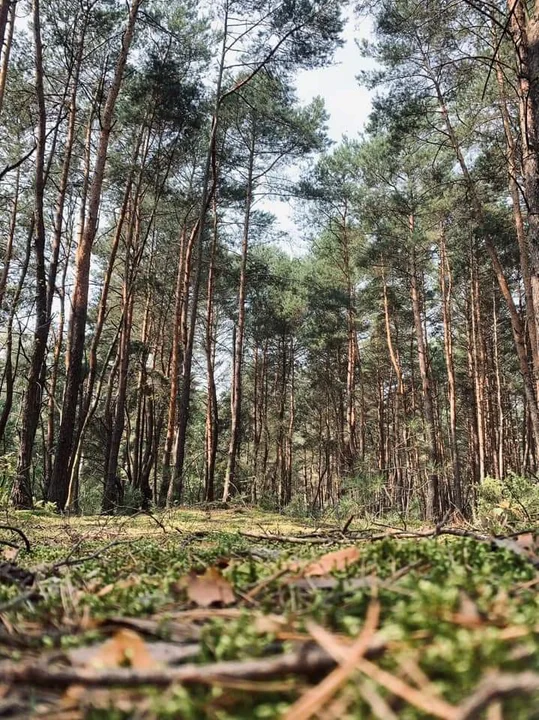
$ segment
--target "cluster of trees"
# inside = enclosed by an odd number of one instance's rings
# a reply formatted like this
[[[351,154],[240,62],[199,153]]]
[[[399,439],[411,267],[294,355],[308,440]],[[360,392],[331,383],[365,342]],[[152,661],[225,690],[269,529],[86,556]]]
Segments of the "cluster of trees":
[[[365,136],[328,148],[323,102],[300,106],[294,92],[294,73],[326,63],[340,42],[345,2],[304,0],[222,0],[206,18],[195,1],[118,0],[0,0],[0,218],[3,266],[0,278],[0,433],[4,495],[18,507],[31,507],[37,498],[53,502],[59,510],[113,512],[124,506],[144,507],[240,497],[280,509],[292,503],[313,510],[352,496],[374,512],[389,509],[436,518],[453,508],[469,512],[479,483],[486,477],[536,473],[539,460],[539,26],[533,2],[493,0],[380,0],[358,4],[357,17],[369,16],[375,32],[362,51],[377,61],[376,70],[359,79],[378,90]],[[294,240],[308,238],[308,251],[291,257],[264,199],[294,196],[300,218]]]

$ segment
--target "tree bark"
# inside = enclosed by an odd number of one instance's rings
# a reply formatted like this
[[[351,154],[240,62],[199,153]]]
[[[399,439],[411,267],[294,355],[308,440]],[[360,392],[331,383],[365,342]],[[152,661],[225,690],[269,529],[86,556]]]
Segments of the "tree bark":
[[[418,361],[422,385],[422,393],[425,435],[428,452],[429,465],[427,469],[428,481],[426,503],[426,520],[433,521],[438,519],[440,514],[439,497],[438,452],[436,437],[434,406],[428,356],[423,327],[421,292],[417,269],[415,247],[412,251],[411,282],[411,293],[413,316],[417,348]],[[414,217],[410,216],[410,231],[413,243],[414,223]]]
[[[10,58],[14,32],[17,0],[0,0],[0,97],[0,116],[2,112]],[[6,33],[6,24],[7,26],[7,36]]]
[[[36,264],[36,285],[34,342],[23,407],[17,473],[12,490],[11,501],[16,508],[31,508],[33,504],[30,471],[35,437],[39,420],[45,376],[45,358],[50,320],[48,311],[47,282],[45,264],[45,244],[46,240],[44,216],[45,166],[46,134],[46,111],[44,89],[43,50],[41,36],[40,0],[33,0],[32,11],[33,31],[35,55],[35,79],[38,116],[34,200],[34,211],[35,229],[34,248]]]
[[[207,399],[205,433],[205,501],[212,502],[215,498],[215,469],[218,444],[219,419],[218,410],[218,402],[215,378],[215,351],[216,347],[215,338],[216,326],[215,319],[214,296],[216,273],[216,256],[218,237],[218,217],[216,200],[214,195],[213,212],[213,232],[210,250],[207,284],[207,295],[205,343],[207,374]]]
[[[58,436],[58,448],[55,459],[51,481],[47,495],[48,500],[55,503],[59,510],[64,510],[68,495],[70,475],[69,470],[75,430],[78,399],[83,376],[83,362],[88,298],[91,252],[97,231],[99,211],[109,143],[115,109],[134,32],[139,8],[143,0],[133,0],[130,10],[127,26],[122,38],[122,46],[117,61],[112,82],[107,97],[101,120],[101,127],[92,182],[89,193],[88,206],[88,217],[77,250],[75,262],[75,279],[72,297],[72,306],[68,332],[67,368],[62,415]]]
[[[242,397],[242,380],[246,309],[247,271],[251,211],[253,196],[253,175],[255,152],[255,118],[251,118],[252,123],[247,172],[244,217],[238,295],[238,317],[235,332],[235,340],[233,354],[233,372],[231,392],[231,426],[227,465],[225,475],[222,500],[226,502],[232,492],[238,492],[236,473],[237,457],[240,438],[240,432]]]
[[[453,347],[452,287],[452,275],[446,248],[445,229],[442,225],[440,232],[440,266],[439,270],[442,305],[442,317],[444,332],[444,352],[448,383],[447,391],[449,408],[449,442],[453,474],[452,483],[453,503],[458,510],[463,511],[463,500],[461,467],[457,435],[457,404],[455,370]]]

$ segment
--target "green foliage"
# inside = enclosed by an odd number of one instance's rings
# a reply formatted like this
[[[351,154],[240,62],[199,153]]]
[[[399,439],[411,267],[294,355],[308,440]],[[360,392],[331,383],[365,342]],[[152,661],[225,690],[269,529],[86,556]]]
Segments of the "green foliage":
[[[17,465],[17,457],[15,452],[12,452],[0,455],[0,508],[8,505],[11,493],[12,486],[16,475]]]
[[[539,598],[530,583],[535,577],[534,566],[513,552],[467,539],[385,539],[379,542],[359,541],[360,561],[327,575],[337,581],[327,588],[311,587],[296,587],[290,564],[303,564],[340,546],[258,542],[242,537],[237,530],[258,527],[284,533],[313,532],[313,527],[285,527],[279,516],[221,510],[206,512],[185,511],[158,516],[165,530],[147,517],[115,519],[111,524],[97,518],[64,521],[21,513],[13,522],[24,525],[34,546],[31,556],[24,556],[24,563],[42,569],[68,556],[73,560],[95,554],[93,558],[40,580],[41,599],[8,610],[5,618],[14,625],[29,622],[31,628],[42,627],[36,643],[46,648],[54,644],[52,628],[65,630],[61,643],[63,650],[102,641],[107,628],[98,622],[114,616],[153,618],[156,636],[167,642],[171,627],[190,606],[179,580],[190,571],[202,572],[209,567],[218,565],[238,596],[238,610],[223,618],[211,610],[197,622],[202,623],[201,647],[195,663],[259,658],[293,649],[289,642],[259,617],[268,614],[295,636],[304,636],[306,620],[314,620],[330,631],[354,638],[361,631],[367,609],[375,595],[381,604],[380,631],[390,646],[375,662],[389,672],[398,673],[404,661],[415,663],[448,702],[458,704],[472,692],[488,668],[506,671],[539,670],[539,640],[535,629]],[[165,693],[147,688],[133,696],[122,690],[122,708],[136,702],[151,720],[163,720],[174,717],[205,718],[210,713],[221,718],[279,718],[304,686],[292,682],[289,689],[248,692],[220,686],[174,687]],[[113,691],[96,696],[89,718],[131,717],[128,709],[122,716]],[[512,720],[528,720],[534,699],[526,697],[510,702],[505,708]],[[360,695],[355,695],[350,707],[351,717],[375,718]],[[404,703],[401,716],[410,720],[426,720],[427,715]],[[0,604],[17,596],[18,588],[0,585]],[[96,620],[95,628],[77,630],[76,617]],[[241,599],[257,586],[256,605]],[[105,549],[109,539],[120,537],[122,543]],[[73,549],[73,540],[77,537],[84,539]],[[346,690],[357,687],[353,677]],[[11,659],[24,659],[24,650]]]
[[[478,498],[476,514],[477,521],[490,531],[497,531],[501,529],[512,528],[516,529],[525,525],[534,524],[539,517],[539,484],[536,479],[522,477],[510,472],[503,480],[487,476],[477,488],[477,494]]]

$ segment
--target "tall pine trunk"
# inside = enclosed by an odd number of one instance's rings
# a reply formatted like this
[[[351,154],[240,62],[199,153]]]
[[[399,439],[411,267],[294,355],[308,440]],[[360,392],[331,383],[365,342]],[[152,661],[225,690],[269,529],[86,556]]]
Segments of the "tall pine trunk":
[[[65,508],[69,490],[71,459],[74,442],[78,401],[83,377],[83,363],[89,287],[91,253],[97,231],[100,205],[109,143],[114,117],[114,113],[135,28],[139,8],[143,0],[133,0],[130,10],[127,26],[122,38],[122,45],[101,119],[101,124],[93,176],[88,197],[88,217],[77,249],[75,263],[75,276],[68,333],[66,384],[62,409],[62,416],[58,436],[58,447],[55,459],[51,481],[47,494],[47,500],[55,503],[60,511]]]

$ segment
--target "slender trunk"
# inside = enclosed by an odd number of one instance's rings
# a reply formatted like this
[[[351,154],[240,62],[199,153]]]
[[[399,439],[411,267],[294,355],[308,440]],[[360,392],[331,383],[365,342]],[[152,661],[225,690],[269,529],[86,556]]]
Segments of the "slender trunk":
[[[171,464],[178,406],[178,400],[179,380],[182,350],[182,339],[185,343],[182,319],[186,313],[185,308],[188,297],[188,286],[189,270],[185,269],[186,264],[187,244],[192,244],[197,231],[195,226],[192,231],[188,242],[185,225],[181,233],[178,255],[174,301],[174,316],[171,357],[169,371],[170,384],[169,391],[166,437],[162,465],[162,478],[159,496],[159,505],[164,508],[170,487],[171,471]]]
[[[510,191],[513,216],[519,251],[520,264],[526,302],[526,321],[534,370],[536,393],[539,399],[539,315],[535,310],[535,301],[533,288],[532,275],[530,269],[528,240],[521,207],[520,189],[518,183],[518,153],[513,136],[511,122],[506,99],[503,71],[498,60],[495,66],[500,98],[500,106],[506,142],[507,158],[508,185]]]
[[[510,15],[509,27],[515,48],[518,67],[518,84],[522,166],[527,209],[528,229],[527,253],[529,253],[529,262],[533,299],[533,312],[531,317],[535,320],[535,336],[539,343],[539,159],[539,19],[537,7],[528,9],[525,0],[508,0]],[[530,407],[531,421],[536,447],[539,447],[539,439],[536,434],[536,419]],[[536,366],[536,382],[539,388],[539,366]],[[537,346],[532,350],[539,355]]]
[[[103,369],[96,388],[93,401],[84,418],[84,422],[80,436],[81,440],[84,436],[87,428],[99,405],[107,371],[115,348],[117,343],[122,324],[120,321],[117,331],[109,348],[103,364]],[[74,455],[70,472],[70,479],[68,497],[66,504],[66,509],[71,513],[75,514],[79,512],[79,474],[82,461],[83,449],[83,443],[79,442]]]
[[[5,329],[6,339],[4,350],[5,356],[4,377],[3,375],[2,387],[5,385],[3,404],[0,416],[0,442],[4,439],[6,430],[13,404],[13,395],[16,372],[16,368],[14,368],[12,356],[13,352],[13,326],[16,314],[19,306],[19,302],[25,282],[32,251],[32,240],[34,229],[34,223],[32,218],[28,239],[26,252],[18,282],[11,304],[11,308]]]
[[[285,469],[286,477],[285,481],[286,491],[286,500],[288,504],[292,498],[293,460],[293,452],[294,448],[293,444],[295,425],[296,398],[295,397],[295,350],[294,337],[290,338],[289,381],[289,415],[286,442],[286,448]]]
[[[496,298],[495,293],[493,293],[493,323],[494,369],[496,385],[497,420],[496,433],[496,444],[495,451],[497,455],[498,477],[501,481],[505,475],[505,455],[504,451],[505,437],[505,433],[504,429],[505,423],[504,410],[502,392],[502,379],[500,365],[499,349],[498,326],[498,318]]]
[[[215,338],[216,328],[214,306],[214,297],[216,266],[216,256],[218,237],[218,224],[217,203],[214,195],[213,210],[213,233],[210,251],[207,285],[206,329],[205,344],[207,375],[207,399],[205,433],[205,501],[210,502],[214,501],[215,468],[218,444],[218,424],[219,420],[217,395],[215,377],[215,351],[216,347]]]
[[[509,312],[515,346],[519,362],[535,445],[539,448],[539,410],[537,402],[535,383],[530,372],[525,342],[525,333],[522,322],[496,249],[493,238],[487,233],[484,237],[484,243]],[[436,93],[441,114],[452,146],[463,175],[469,195],[475,219],[481,227],[488,227],[483,204],[478,194],[476,186],[470,173],[461,147],[450,118],[441,87],[427,61],[426,69],[433,83]],[[528,213],[537,219],[537,236],[539,240],[539,171],[536,175],[537,189],[537,213]],[[533,260],[530,264],[535,276]],[[539,297],[535,306],[539,308]],[[539,270],[539,253],[537,266]]]
[[[124,307],[122,328],[119,341],[118,386],[115,401],[114,412],[111,419],[111,432],[109,442],[105,481],[105,486],[102,505],[102,513],[111,514],[119,503],[120,505],[123,495],[123,490],[119,479],[117,475],[119,454],[125,423],[125,405],[126,401],[130,343],[133,308],[133,295],[129,291],[127,278],[124,283],[123,294],[123,301]]]
[[[2,112],[10,58],[14,32],[17,0],[1,0],[0,9],[0,110],[0,116]],[[7,7],[7,35],[6,28],[4,24],[4,16],[6,12]]]
[[[147,381],[147,357],[146,352],[144,352],[138,373],[136,393],[136,409],[134,435],[132,441],[128,443],[133,449],[131,465],[132,465],[132,483],[136,489],[141,490],[143,484],[141,480],[142,475],[143,453],[144,440],[146,433],[145,420],[146,422],[146,398],[148,386]],[[148,348],[151,320],[151,308],[153,301],[152,293],[148,292],[145,305],[141,336],[141,344],[144,349]]]
[[[108,301],[115,264],[125,224],[129,216],[131,223],[135,220],[133,214],[128,212],[132,194],[135,168],[144,132],[144,127],[138,137],[133,155],[130,171],[127,180],[119,216],[109,254],[107,267],[102,283],[102,287],[98,305],[96,322],[88,357],[88,372],[85,384],[84,396],[79,414],[71,463],[72,468],[78,465],[89,422],[93,405],[93,397],[98,369],[98,350],[109,309]],[[89,177],[90,147],[92,119],[92,112],[88,127],[86,166],[85,178],[87,183]],[[81,205],[80,228],[84,227],[84,220],[85,199]],[[131,232],[131,227],[127,232]]]
[[[194,247],[196,251],[196,260],[188,329],[182,366],[182,382],[179,400],[176,445],[174,453],[174,470],[172,480],[166,494],[168,505],[181,500],[183,489],[183,477],[191,394],[193,352],[200,286],[202,274],[203,244],[203,236],[206,224],[206,217],[216,185],[217,177],[215,157],[220,105],[222,101],[221,90],[223,81],[228,38],[228,18],[229,6],[227,1],[225,8],[225,13],[222,46],[217,79],[211,129],[205,163],[199,216],[195,226]],[[210,178],[213,174],[213,178],[210,188]]]
[[[439,500],[438,451],[436,441],[435,419],[433,398],[426,341],[425,342],[422,314],[421,290],[419,283],[415,251],[415,247],[412,251],[411,286],[411,292],[413,316],[417,348],[419,369],[421,378],[425,434],[430,466],[427,469],[428,481],[426,503],[426,519],[432,521],[438,519],[440,510]],[[413,235],[414,227],[414,219],[411,215],[410,222],[410,231]]]
[[[227,465],[224,482],[223,493],[223,502],[227,501],[231,492],[237,491],[236,472],[236,467],[240,436],[243,358],[245,330],[247,278],[247,262],[248,258],[251,209],[253,197],[253,175],[255,151],[255,126],[253,118],[252,123],[252,134],[248,161],[245,204],[238,296],[238,317],[235,334],[233,372],[231,395],[231,426]]]
[[[67,369],[61,424],[59,430],[57,451],[47,499],[56,504],[59,510],[63,510],[67,500],[69,488],[69,471],[74,439],[78,399],[83,376],[83,362],[88,300],[91,253],[97,230],[100,204],[109,142],[117,99],[120,91],[130,46],[133,38],[138,11],[143,0],[133,0],[130,10],[127,26],[122,38],[122,45],[101,119],[101,125],[93,177],[89,193],[88,206],[88,218],[77,249],[75,264],[75,277],[68,334]]]
[[[0,310],[3,306],[5,293],[13,251],[13,245],[15,236],[19,203],[20,179],[20,171],[18,168],[16,175],[13,202],[13,206],[9,231],[7,239],[4,257],[4,264],[0,278]]]
[[[449,408],[449,443],[453,473],[452,492],[454,505],[458,510],[463,511],[463,503],[462,482],[460,460],[457,436],[457,404],[455,370],[453,348],[452,288],[452,276],[446,247],[445,230],[442,226],[440,233],[440,266],[439,270],[442,301],[442,317],[444,332],[444,352],[448,381],[447,391]]]
[[[357,427],[356,394],[358,355],[355,296],[352,274],[347,221],[347,211],[345,211],[343,222],[343,239],[344,267],[347,297],[347,360],[346,393],[346,471],[348,475],[353,475],[357,456]]]
[[[52,473],[52,462],[55,442],[56,410],[57,401],[56,394],[61,357],[63,348],[65,315],[65,293],[66,279],[68,267],[68,260],[70,253],[70,246],[62,273],[62,278],[59,293],[59,299],[60,303],[58,323],[56,334],[56,340],[51,368],[51,374],[49,387],[48,391],[49,395],[47,419],[46,454],[44,466],[45,472],[44,483],[45,493],[49,485]]]
[[[470,338],[471,342],[472,379],[475,400],[477,448],[478,479],[481,483],[486,475],[485,468],[485,433],[484,410],[484,366],[482,360],[481,342],[479,336],[481,331],[482,319],[479,302],[480,292],[476,258],[472,255],[471,263],[470,302],[471,332]]]
[[[33,0],[32,13],[35,56],[35,77],[38,114],[34,201],[35,236],[34,247],[36,265],[36,285],[34,342],[23,407],[17,474],[11,496],[14,506],[18,508],[31,508],[33,504],[30,471],[35,437],[39,421],[45,373],[45,359],[50,319],[48,311],[46,270],[45,269],[45,241],[44,206],[46,131],[46,111],[44,89],[43,50],[41,36],[40,0]]]

